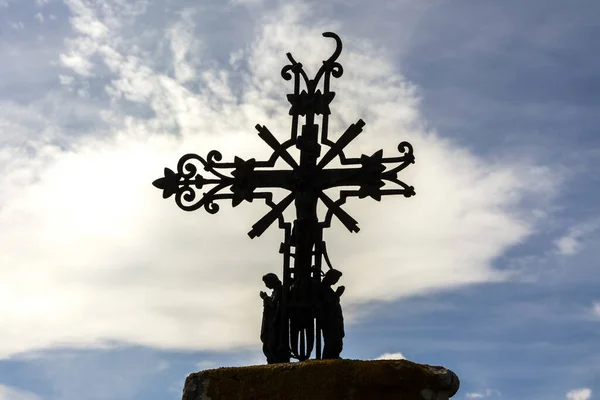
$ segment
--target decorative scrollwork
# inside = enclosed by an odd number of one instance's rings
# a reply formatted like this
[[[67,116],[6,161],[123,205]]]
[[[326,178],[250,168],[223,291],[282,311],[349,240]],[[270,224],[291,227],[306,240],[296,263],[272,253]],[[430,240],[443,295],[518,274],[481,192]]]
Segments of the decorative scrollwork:
[[[154,186],[163,190],[163,198],[168,198],[175,194],[175,203],[182,209],[186,211],[192,211],[204,207],[206,211],[212,214],[218,212],[219,207],[214,201],[221,198],[231,198],[229,194],[218,194],[219,191],[228,186],[232,185],[234,178],[221,174],[217,169],[229,168],[233,167],[231,163],[218,163],[223,158],[220,152],[214,150],[209,152],[206,159],[195,154],[187,154],[180,158],[177,167],[177,173],[166,167],[164,171],[164,177],[158,179],[153,182]],[[198,171],[198,166],[193,162],[198,162],[202,165],[204,170],[209,172],[214,175],[218,179],[211,179],[203,177]],[[204,194],[198,199],[196,191],[201,189],[206,185],[217,185]]]

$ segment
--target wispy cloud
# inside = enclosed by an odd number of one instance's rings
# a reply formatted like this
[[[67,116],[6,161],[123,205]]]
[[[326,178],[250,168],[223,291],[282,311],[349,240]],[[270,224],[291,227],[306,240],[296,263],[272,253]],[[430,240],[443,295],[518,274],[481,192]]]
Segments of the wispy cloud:
[[[568,233],[555,241],[556,248],[559,253],[563,255],[572,255],[578,252],[582,247],[582,242],[588,237],[600,228],[600,220],[597,219],[585,222],[577,225],[569,229]]]
[[[94,351],[65,349],[27,353],[29,360],[29,365],[40,380],[45,380],[49,385],[48,391],[52,393],[52,398],[56,398],[68,400],[84,399],[106,399],[125,400],[134,398],[147,385],[156,380],[169,375],[172,364],[160,354],[152,350],[136,347],[114,346],[109,348]]]
[[[209,360],[204,360],[197,363],[196,366],[199,370],[209,369],[217,366],[217,364],[215,361]]]
[[[22,21],[12,22],[14,21],[9,21],[8,23],[11,28],[15,30],[23,30],[25,27],[24,23]]]
[[[495,397],[500,397],[501,393],[497,390],[487,388],[489,389],[486,389],[482,392],[473,392],[467,393],[466,392],[465,397],[469,399],[477,399]]]
[[[189,58],[196,59],[200,56],[200,44],[194,34],[194,14],[193,10],[189,9],[181,13],[182,18],[171,25],[168,29],[168,36],[170,41],[170,45],[172,53],[174,73],[178,82],[183,83],[190,81],[195,77],[195,73],[194,62],[190,63]]]
[[[0,400],[40,400],[42,398],[33,393],[6,385],[0,384]]]

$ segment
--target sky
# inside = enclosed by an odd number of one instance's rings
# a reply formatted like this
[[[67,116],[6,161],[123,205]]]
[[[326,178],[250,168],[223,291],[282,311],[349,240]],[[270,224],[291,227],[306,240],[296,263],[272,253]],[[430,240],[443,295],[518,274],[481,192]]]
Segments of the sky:
[[[396,156],[398,142],[410,141],[417,161],[399,175],[416,189],[415,198],[350,199],[344,208],[359,222],[360,233],[351,233],[335,222],[325,235],[332,264],[343,272],[346,335],[342,357],[353,359],[401,358],[452,369],[462,380],[456,399],[591,400],[600,398],[600,246],[600,181],[596,170],[600,164],[600,59],[596,45],[600,32],[600,3],[595,0],[456,0],[303,1],[295,0],[0,0],[0,400],[179,400],[187,374],[210,367],[265,364],[259,340],[263,273],[280,272],[282,232],[274,226],[253,241],[246,234],[269,207],[259,201],[233,207],[223,202],[218,214],[182,211],[150,184],[184,154],[221,150],[225,162],[235,157],[267,159],[271,151],[256,135],[255,124],[265,125],[282,141],[288,138],[291,120],[285,95],[294,89],[279,75],[290,51],[312,76],[333,50],[333,42],[320,34],[335,31],[343,40],[343,76],[332,80],[330,134],[334,139],[359,118],[366,122],[363,133],[346,150],[348,156],[370,155],[382,148],[385,156]]]

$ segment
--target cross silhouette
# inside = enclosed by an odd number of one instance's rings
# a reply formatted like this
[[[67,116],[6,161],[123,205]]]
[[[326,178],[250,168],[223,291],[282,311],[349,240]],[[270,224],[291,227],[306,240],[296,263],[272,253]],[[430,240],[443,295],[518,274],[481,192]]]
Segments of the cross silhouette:
[[[342,50],[341,40],[335,33],[325,32],[322,36],[335,39],[336,51],[323,64],[314,78],[309,79],[301,63],[296,62],[291,54],[286,54],[290,62],[280,73],[285,80],[294,80],[294,93],[286,95],[291,107],[289,113],[292,117],[291,136],[281,144],[266,126],[256,125],[258,136],[274,151],[267,161],[235,157],[233,162],[221,162],[222,156],[217,150],[210,151],[206,158],[193,154],[186,154],[179,160],[176,171],[165,168],[163,177],[153,182],[154,186],[162,190],[165,199],[174,195],[176,204],[186,212],[203,208],[212,215],[219,210],[218,200],[231,199],[233,208],[244,201],[263,200],[272,209],[251,227],[250,238],[261,236],[276,220],[285,234],[279,250],[284,255],[281,297],[278,309],[281,356],[275,362],[289,361],[290,356],[300,360],[309,359],[314,346],[316,332],[316,358],[322,358],[321,335],[326,319],[316,317],[320,310],[326,306],[314,292],[322,278],[322,258],[332,270],[323,239],[323,229],[328,228],[334,215],[351,232],[359,232],[358,223],[341,207],[349,197],[363,198],[370,197],[379,202],[384,195],[401,195],[408,197],[415,195],[414,188],[398,179],[398,173],[415,161],[412,145],[404,141],[398,145],[399,157],[383,157],[383,150],[356,158],[347,158],[343,150],[362,132],[365,122],[361,119],[351,126],[335,141],[328,140],[329,105],[336,94],[330,90],[330,77],[339,78],[343,73],[343,67],[336,61]],[[293,202],[296,210],[296,218],[293,224],[285,221],[283,213]],[[273,202],[273,193],[268,189],[286,189],[289,193],[277,202]],[[339,191],[339,198],[335,201],[323,191],[339,187],[354,187]],[[316,208],[320,200],[327,210],[323,220],[319,221]],[[283,170],[272,169],[279,158],[291,168]],[[299,163],[288,151],[294,145],[300,152]],[[337,157],[342,168],[324,168]],[[212,175],[208,179],[197,171],[200,165]],[[315,122],[316,115],[321,115],[320,139],[319,126]],[[299,134],[298,129],[300,116],[305,119]],[[328,150],[321,156],[322,146],[327,146]],[[200,196],[196,192],[211,187]],[[398,164],[389,170],[385,164]],[[339,350],[333,357],[340,356],[341,336]],[[395,184],[396,188],[386,188],[389,184]],[[228,175],[220,170],[231,170]],[[322,92],[318,87],[322,82]],[[303,82],[305,89],[300,90]]]

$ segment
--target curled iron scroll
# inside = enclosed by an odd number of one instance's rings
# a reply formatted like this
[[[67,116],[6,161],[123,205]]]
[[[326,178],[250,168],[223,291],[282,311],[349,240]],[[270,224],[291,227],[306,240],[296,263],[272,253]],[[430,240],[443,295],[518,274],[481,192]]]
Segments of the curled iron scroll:
[[[290,61],[290,64],[285,65],[281,71],[281,75],[284,80],[291,80],[293,75],[289,72],[296,74],[300,74],[303,78],[308,89],[315,89],[317,85],[324,73],[329,73],[336,78],[343,76],[343,67],[336,61],[342,51],[342,42],[338,35],[332,32],[326,32],[322,34],[324,37],[333,38],[336,43],[336,47],[332,55],[327,60],[323,61],[323,65],[321,66],[314,79],[310,80],[305,72],[301,63],[296,62],[291,53],[286,53],[287,57]]]
[[[413,153],[413,147],[409,142],[403,141],[398,146],[398,151],[404,155],[396,158],[384,159],[384,161],[401,162],[401,164],[392,169],[385,172],[384,175],[395,175],[404,169],[409,165],[415,163],[415,157]]]

